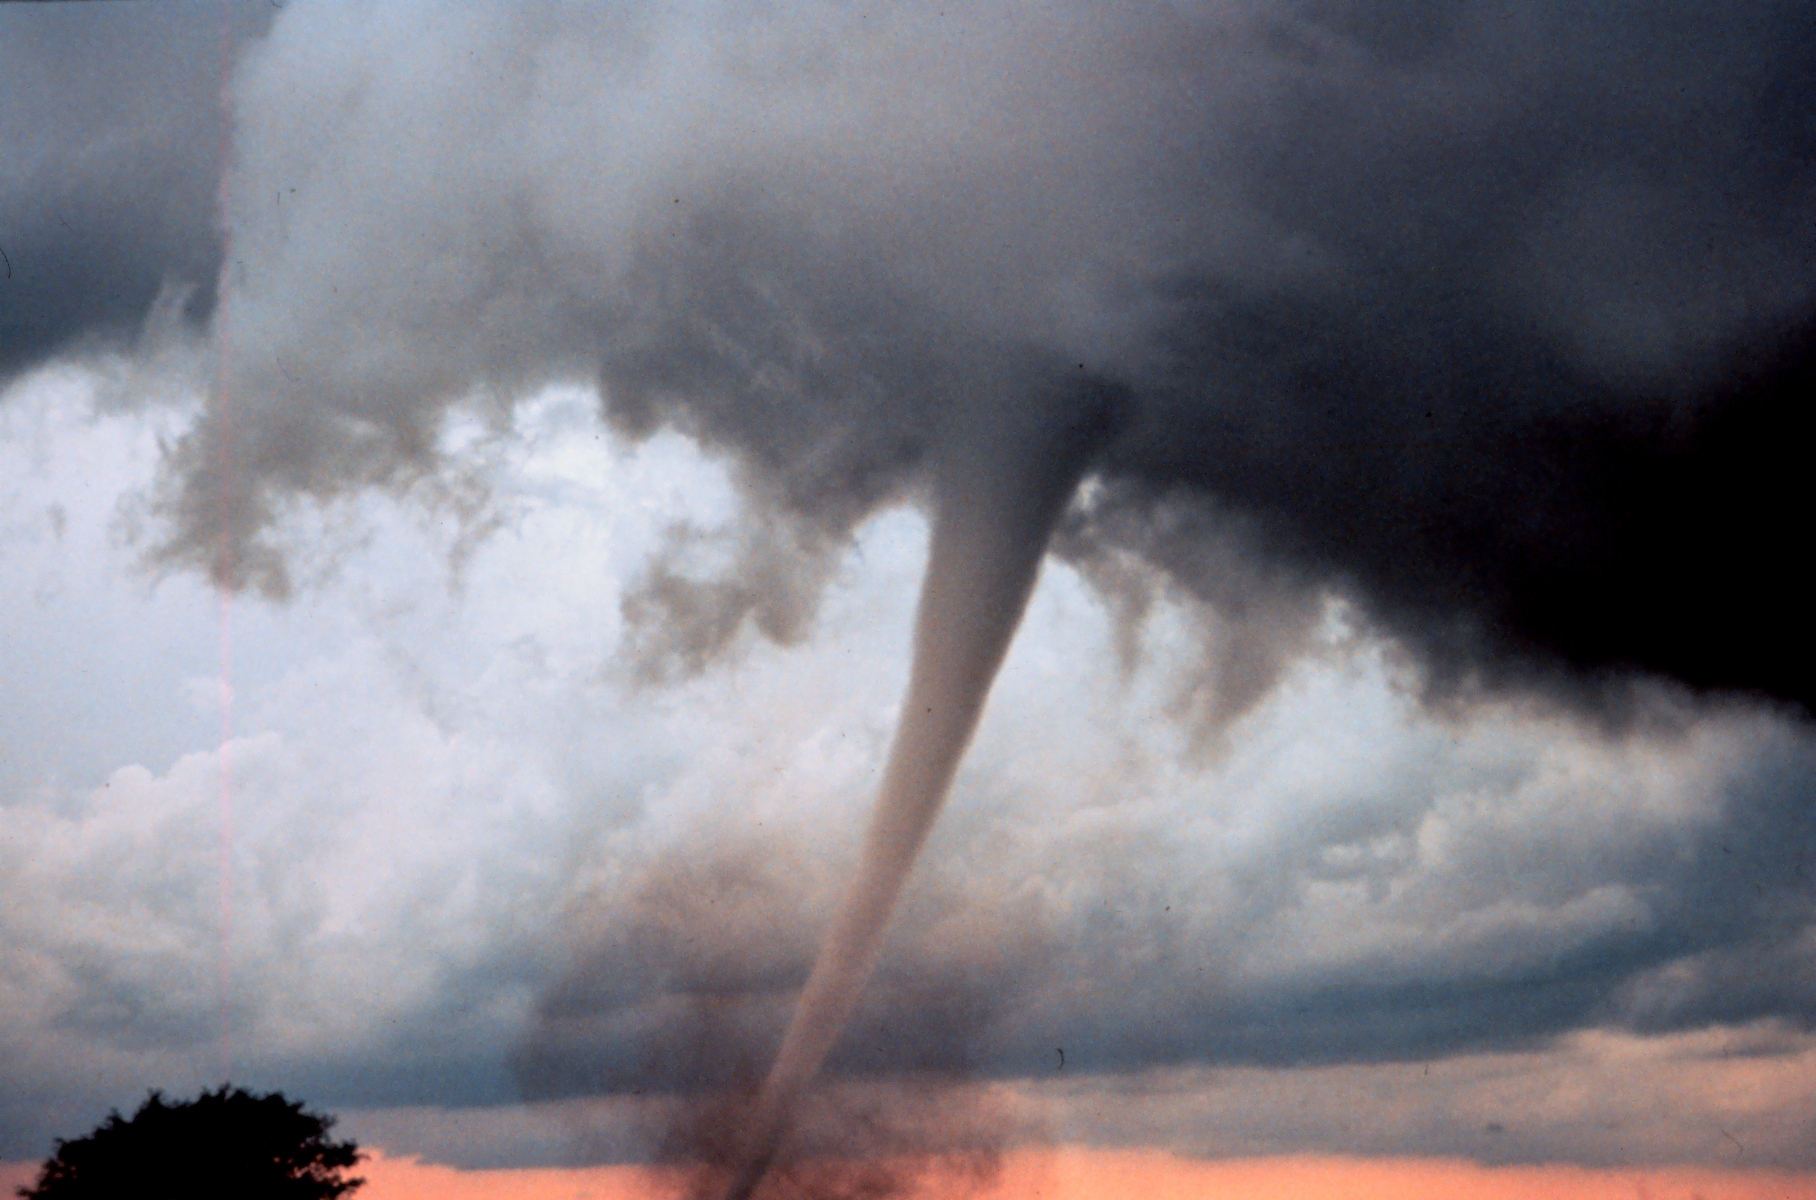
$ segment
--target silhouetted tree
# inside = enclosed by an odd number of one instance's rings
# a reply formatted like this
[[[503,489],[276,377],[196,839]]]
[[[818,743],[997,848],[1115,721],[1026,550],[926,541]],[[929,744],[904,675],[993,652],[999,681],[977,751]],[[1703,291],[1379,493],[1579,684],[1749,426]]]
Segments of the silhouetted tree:
[[[36,1185],[17,1189],[23,1200],[115,1200],[152,1195],[244,1197],[248,1200],[334,1200],[355,1191],[365,1181],[342,1174],[362,1158],[354,1141],[331,1142],[326,1136],[335,1119],[305,1112],[301,1102],[290,1102],[280,1093],[260,1095],[224,1084],[218,1091],[205,1091],[193,1101],[169,1103],[155,1090],[129,1120],[116,1110],[87,1137],[57,1141],[54,1155],[45,1161]]]

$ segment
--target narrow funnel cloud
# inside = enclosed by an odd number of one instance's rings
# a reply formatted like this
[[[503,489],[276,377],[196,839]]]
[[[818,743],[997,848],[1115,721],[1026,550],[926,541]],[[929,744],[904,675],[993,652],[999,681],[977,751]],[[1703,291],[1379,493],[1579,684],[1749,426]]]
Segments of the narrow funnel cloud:
[[[819,954],[778,1055],[740,1134],[732,1176],[721,1194],[725,1200],[747,1200],[762,1180],[785,1134],[792,1108],[836,1041],[874,967],[884,928],[944,801],[1030,595],[1051,532],[1078,482],[1110,410],[1101,388],[1072,384],[1042,388],[1014,410],[975,421],[947,438],[939,473],[939,490],[929,557],[916,620],[910,682],[855,880]]]

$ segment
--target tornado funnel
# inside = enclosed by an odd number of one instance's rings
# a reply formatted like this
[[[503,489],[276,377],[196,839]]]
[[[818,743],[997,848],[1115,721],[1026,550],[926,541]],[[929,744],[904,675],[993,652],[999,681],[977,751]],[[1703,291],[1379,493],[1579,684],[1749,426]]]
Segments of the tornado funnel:
[[[942,449],[933,531],[914,632],[911,677],[855,880],[817,958],[779,1053],[738,1136],[733,1173],[719,1195],[723,1200],[748,1200],[761,1181],[787,1131],[790,1112],[834,1045],[875,965],[882,933],[946,796],[1032,591],[1053,525],[1068,502],[1109,417],[1108,396],[1096,386],[1052,382],[1009,409],[950,432]]]

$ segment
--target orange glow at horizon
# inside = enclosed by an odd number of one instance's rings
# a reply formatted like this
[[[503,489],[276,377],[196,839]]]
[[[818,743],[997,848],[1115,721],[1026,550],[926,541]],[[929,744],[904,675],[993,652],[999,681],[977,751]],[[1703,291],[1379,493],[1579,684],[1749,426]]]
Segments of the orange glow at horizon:
[[[1586,1200],[1816,1200],[1816,1173],[1705,1167],[1587,1168],[1562,1165],[1486,1167],[1468,1161],[1419,1159],[1357,1159],[1315,1155],[1197,1162],[1160,1151],[1067,1149],[1018,1151],[1006,1156],[997,1186],[974,1194],[978,1200],[1228,1200]],[[387,1155],[380,1150],[359,1168],[368,1185],[354,1195],[364,1200],[676,1200],[681,1176],[676,1172],[629,1166],[460,1170]],[[0,1186],[7,1191],[36,1177],[32,1164],[0,1164]]]
[[[1564,1165],[1488,1167],[1465,1161],[1413,1159],[1358,1159],[1312,1156],[1194,1162],[1162,1151],[1061,1150],[1019,1152],[1006,1156],[997,1186],[974,1194],[978,1200],[1201,1200],[1209,1195],[1224,1200],[1522,1200],[1543,1196],[1548,1200],[1816,1200],[1816,1174],[1691,1167],[1589,1169]],[[380,1156],[362,1168],[369,1183],[358,1200],[675,1200],[680,1191],[678,1174],[635,1167],[461,1171]]]

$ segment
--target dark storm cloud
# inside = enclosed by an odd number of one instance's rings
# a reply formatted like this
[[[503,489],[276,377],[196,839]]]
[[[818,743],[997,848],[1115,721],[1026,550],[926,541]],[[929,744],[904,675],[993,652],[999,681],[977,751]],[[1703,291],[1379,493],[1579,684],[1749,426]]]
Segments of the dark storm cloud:
[[[0,240],[7,263],[0,281],[0,382],[60,351],[130,343],[163,290],[183,298],[183,313],[191,322],[204,322],[213,311],[222,253],[216,203],[228,122],[220,93],[235,50],[269,24],[269,4],[183,2],[165,5],[13,4],[0,14],[0,73],[7,97],[0,113]]]
[[[1805,509],[1797,480],[1812,328],[1815,36],[1806,5],[1332,3],[910,10],[830,7],[711,19],[682,8],[375,12],[295,5],[246,59],[235,81],[227,383],[213,413],[174,451],[161,505],[176,526],[160,557],[282,593],[290,584],[273,523],[296,498],[420,481],[448,406],[478,396],[487,410],[541,379],[599,374],[609,422],[632,435],[679,427],[733,459],[760,521],[791,525],[715,591],[656,574],[629,614],[653,629],[651,673],[695,668],[747,622],[784,641],[800,637],[833,555],[866,513],[925,489],[934,452],[971,410],[1009,404],[971,364],[1017,354],[1037,372],[1075,369],[1123,398],[1095,456],[1102,489],[1061,540],[1080,564],[1131,553],[1228,616],[1223,696],[1203,709],[1224,722],[1269,688],[1333,590],[1421,656],[1438,690],[1551,681],[1567,666],[1591,693],[1629,668],[1807,702],[1809,661],[1786,546]],[[37,185],[13,184],[23,229],[60,230],[47,197],[78,186],[114,205],[106,238],[9,234],[31,280],[108,261],[111,284],[15,292],[21,357],[78,333],[128,323],[167,276],[212,285],[213,140],[192,136],[204,83],[163,44],[134,42],[115,100],[87,126],[33,123]],[[85,62],[129,53],[102,19],[62,16],[102,49]],[[143,159],[174,175],[159,187],[115,187]]]
[[[1195,495],[1252,519],[1253,551],[1348,593],[1450,684],[1480,670],[1495,684],[1556,663],[1594,672],[1640,666],[1707,688],[1753,688],[1808,703],[1811,665],[1786,541],[1808,508],[1798,477],[1816,349],[1809,277],[1816,47],[1806,9],[1770,5],[1729,14],[1691,5],[1620,5],[1591,14],[1571,6],[1428,6],[1432,21],[1384,19],[1385,7],[1350,5],[1311,10],[1343,41],[1299,45],[1326,70],[1308,72],[1272,112],[1270,137],[1250,145],[1245,194],[1271,219],[1344,264],[1311,287],[1246,291],[1189,271],[1159,285],[1174,310],[1158,331],[1167,352],[1136,425],[1106,456],[1107,512]],[[1172,566],[1186,586],[1215,593],[1216,576],[1194,568],[1196,540],[1086,518],[1084,527]]]

